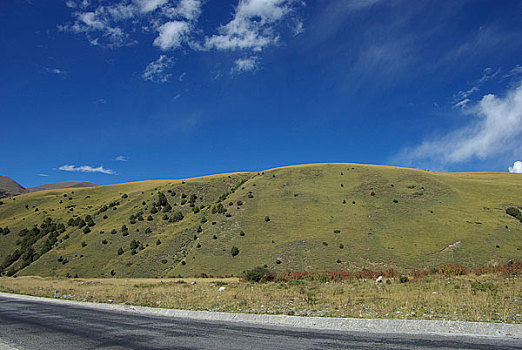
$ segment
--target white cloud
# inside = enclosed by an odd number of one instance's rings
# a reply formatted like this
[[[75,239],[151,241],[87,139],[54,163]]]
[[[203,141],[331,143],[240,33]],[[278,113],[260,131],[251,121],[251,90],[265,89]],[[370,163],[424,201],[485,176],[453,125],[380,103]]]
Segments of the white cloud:
[[[67,75],[67,72],[58,68],[46,68],[45,70],[48,72],[56,75],[65,76]]]
[[[147,13],[151,12],[164,5],[169,2],[167,1],[169,0],[137,0],[133,1],[137,4],[141,13]]]
[[[143,79],[149,81],[163,83],[167,82],[172,75],[172,74],[164,72],[173,65],[174,59],[164,55],[160,55],[157,60],[149,63],[146,68],[142,76]]]
[[[71,172],[75,172],[94,173],[100,173],[107,174],[111,175],[116,173],[112,170],[103,168],[103,166],[96,167],[92,167],[88,165],[77,166],[73,165],[64,165],[59,167],[59,170]]]
[[[441,166],[478,159],[485,159],[499,154],[511,152],[516,149],[522,147],[522,85],[520,82],[518,87],[508,91],[505,97],[498,97],[492,94],[485,95],[480,102],[466,110],[471,116],[468,125],[449,133],[444,136],[425,141],[415,148],[405,150],[398,155],[398,160],[410,164],[432,164],[436,166]]]
[[[260,51],[266,47],[277,43],[279,39],[279,35],[275,32],[275,25],[291,12],[295,4],[301,4],[297,2],[286,0],[240,0],[237,6],[232,20],[226,24],[218,28],[219,34],[206,38],[204,44],[205,49],[231,50],[244,49],[251,49],[255,51]]]
[[[484,69],[481,78],[477,80],[473,83],[471,88],[465,91],[459,91],[454,97],[455,102],[454,107],[464,107],[471,101],[468,97],[474,93],[479,91],[482,86],[488,81],[494,78],[500,73],[500,69],[494,70],[488,67]]]
[[[167,7],[163,9],[163,13],[170,18],[180,18],[178,17],[184,18],[190,21],[193,21],[197,19],[201,13],[201,1],[197,0],[181,0],[176,7]]]
[[[177,94],[173,97],[173,101],[175,101],[179,99],[182,95],[178,93],[179,94]]]
[[[510,173],[522,173],[522,161],[515,161],[512,167],[511,165],[508,169]]]
[[[466,108],[464,107],[468,106],[466,105],[472,101],[468,98],[466,98],[454,104],[454,107]]]
[[[240,73],[256,70],[258,66],[258,57],[254,56],[246,58],[238,59],[235,62],[235,67],[233,71]]]
[[[164,51],[175,48],[179,47],[186,37],[190,30],[190,26],[188,22],[182,21],[171,21],[173,22],[168,22],[159,27],[159,36],[154,40],[153,45],[159,47]]]
[[[128,158],[126,156],[120,155],[121,156],[117,156],[115,159],[115,160],[120,161],[124,161],[124,162],[128,161]]]
[[[271,45],[277,44],[280,39],[279,29],[284,28],[294,36],[303,32],[303,23],[294,10],[305,5],[304,1],[294,0],[239,0],[229,21],[218,27],[216,31],[207,35],[196,25],[201,14],[204,1],[200,0],[137,0],[99,1],[91,3],[86,0],[67,0],[66,5],[72,11],[72,22],[57,27],[62,31],[85,35],[90,45],[114,48],[135,44],[139,33],[157,33],[151,44],[164,52],[184,48],[201,51],[215,50],[247,50],[258,52]],[[164,81],[164,77],[157,79],[150,78],[159,67],[152,65],[144,74],[145,80]],[[246,66],[239,60],[235,63],[236,71],[244,71],[253,70],[253,65]]]
[[[186,76],[186,72],[184,72],[180,74],[178,78],[178,81],[182,82],[183,81],[185,76]]]
[[[50,175],[46,174],[40,173],[36,175],[43,177],[47,177]]]

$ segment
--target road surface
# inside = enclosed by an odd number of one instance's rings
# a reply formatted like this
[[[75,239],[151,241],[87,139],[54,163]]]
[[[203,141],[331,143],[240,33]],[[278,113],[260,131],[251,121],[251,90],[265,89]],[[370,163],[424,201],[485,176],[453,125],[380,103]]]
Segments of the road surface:
[[[420,336],[355,332],[326,331],[256,325],[236,322],[215,322],[178,318],[144,315],[122,311],[100,310],[73,305],[65,305],[0,297],[0,350],[7,349],[192,349],[365,349],[522,349],[522,340],[491,338],[457,337],[428,335]]]

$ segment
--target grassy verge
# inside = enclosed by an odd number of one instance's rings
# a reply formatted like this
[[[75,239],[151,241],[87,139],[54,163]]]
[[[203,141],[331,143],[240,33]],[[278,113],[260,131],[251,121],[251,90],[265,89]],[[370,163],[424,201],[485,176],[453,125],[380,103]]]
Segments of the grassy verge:
[[[0,278],[0,290],[6,292],[52,297],[58,288],[62,298],[110,303],[123,303],[146,306],[183,309],[266,314],[281,314],[307,316],[452,320],[515,323],[522,324],[522,283],[520,278],[489,273],[480,275],[473,274],[449,277],[438,275],[419,277],[402,284],[399,277],[384,278],[383,283],[377,283],[372,279],[350,278],[337,281],[301,280],[290,280],[286,282],[250,283],[234,278],[138,279],[134,278],[84,279],[45,278],[28,276]],[[218,291],[220,287],[224,287],[224,291]]]

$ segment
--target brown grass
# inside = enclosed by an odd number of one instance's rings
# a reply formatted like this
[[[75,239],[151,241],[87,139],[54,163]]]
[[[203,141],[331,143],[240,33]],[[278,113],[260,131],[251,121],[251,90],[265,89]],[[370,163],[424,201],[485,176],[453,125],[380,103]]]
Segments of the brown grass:
[[[52,297],[55,290],[59,289],[62,298],[110,303],[122,303],[147,306],[197,310],[311,316],[451,320],[522,323],[522,283],[518,277],[488,273],[451,276],[435,275],[426,276],[421,270],[409,283],[399,283],[399,277],[385,277],[383,283],[378,284],[372,279],[351,278],[326,280],[289,278],[287,282],[275,282],[260,284],[252,284],[236,278],[140,279],[133,278],[93,279],[74,279],[31,277],[0,277],[0,290],[6,292]],[[225,286],[224,292],[217,292],[220,286]]]

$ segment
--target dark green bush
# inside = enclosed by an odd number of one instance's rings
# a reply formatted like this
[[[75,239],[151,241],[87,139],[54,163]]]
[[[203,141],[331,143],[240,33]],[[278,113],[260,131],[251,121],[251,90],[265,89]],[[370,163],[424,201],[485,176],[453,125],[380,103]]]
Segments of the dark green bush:
[[[262,267],[256,267],[256,268],[246,271],[243,277],[246,280],[250,282],[266,282],[274,280],[275,276],[275,273],[271,272],[266,268]]]
[[[264,222],[269,222],[270,221],[270,217],[269,216],[265,216],[264,220],[266,221]]]
[[[119,248],[117,253],[119,254],[117,255],[122,255],[124,252],[123,248],[119,247],[121,248]]]
[[[239,253],[239,249],[235,246],[233,246],[230,251],[230,252],[232,256],[233,257],[237,256]]]
[[[409,280],[410,279],[406,276],[400,276],[400,283],[407,283]]]

